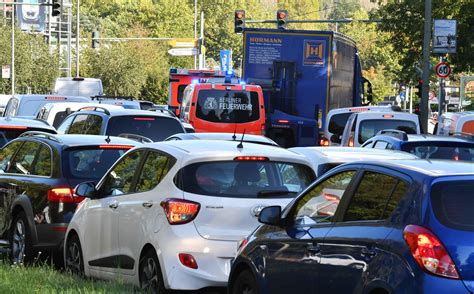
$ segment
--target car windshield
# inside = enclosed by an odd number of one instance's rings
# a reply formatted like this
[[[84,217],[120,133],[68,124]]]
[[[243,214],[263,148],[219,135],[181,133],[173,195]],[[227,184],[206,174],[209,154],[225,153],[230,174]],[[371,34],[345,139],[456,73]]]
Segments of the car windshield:
[[[155,116],[120,116],[116,117],[113,117],[109,120],[106,135],[117,136],[127,134],[133,134],[143,136],[148,138],[155,142],[163,140],[172,135],[185,132],[181,124],[178,120],[171,118]]]
[[[360,123],[358,140],[361,145],[367,140],[376,135],[379,131],[383,130],[392,129],[403,131],[409,134],[417,134],[417,128],[415,122],[408,120],[381,119],[371,119],[367,120],[362,120]]]
[[[200,90],[198,96],[196,112],[196,117],[206,121],[217,123],[244,123],[258,120],[260,116],[259,113],[259,108],[258,93],[253,91],[216,90]]]
[[[442,146],[434,144],[420,144],[410,143],[403,146],[403,151],[409,152],[421,158],[426,159],[441,159],[454,160],[474,162],[474,144],[472,147],[456,146]]]
[[[79,149],[67,149],[64,153],[64,158],[63,160],[67,166],[66,171],[70,178],[87,179],[96,181],[100,179],[118,158],[126,152],[129,148],[119,149],[102,149],[90,146],[88,147],[83,147]]]
[[[175,178],[177,184],[183,191],[196,194],[211,196],[237,198],[283,198],[294,197],[311,183],[315,178],[313,171],[307,166],[301,164],[267,161],[221,161],[219,162],[206,162],[196,163],[186,166],[179,172]]]

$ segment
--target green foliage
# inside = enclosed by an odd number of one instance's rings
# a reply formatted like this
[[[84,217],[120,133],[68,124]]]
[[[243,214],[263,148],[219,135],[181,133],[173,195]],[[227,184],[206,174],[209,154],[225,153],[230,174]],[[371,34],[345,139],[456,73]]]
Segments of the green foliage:
[[[15,87],[17,93],[27,93],[29,90],[32,93],[46,93],[50,92],[55,79],[59,75],[58,56],[56,53],[50,53],[48,45],[43,36],[39,35],[23,33],[16,29],[15,34]],[[4,65],[11,64],[11,27],[0,19],[0,65]],[[11,79],[0,79],[0,93],[11,93]]]

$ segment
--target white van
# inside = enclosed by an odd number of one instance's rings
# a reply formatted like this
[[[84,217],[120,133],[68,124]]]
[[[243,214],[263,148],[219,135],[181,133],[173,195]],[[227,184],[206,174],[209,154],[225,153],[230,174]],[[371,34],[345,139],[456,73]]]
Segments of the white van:
[[[98,96],[103,95],[103,87],[101,79],[92,78],[88,78],[76,77],[72,78],[68,77],[60,77],[62,78],[57,78],[55,84],[53,92],[54,94],[70,96],[80,96],[87,97]]]
[[[90,98],[74,96],[45,95],[36,94],[34,95],[16,95],[10,99],[5,109],[3,116],[31,118],[35,118],[37,113],[45,104],[53,102],[53,103],[74,102],[91,102]]]
[[[401,108],[399,106],[387,105],[382,106],[367,106],[353,107],[341,108],[330,110],[327,114],[325,122],[324,131],[324,136],[321,140],[320,145],[323,146],[337,146],[340,144],[343,132],[346,124],[350,116],[354,113],[364,112],[371,111],[401,111]]]
[[[417,115],[408,113],[391,111],[387,112],[371,111],[367,112],[353,113],[349,118],[344,129],[341,142],[341,146],[355,147],[359,147],[367,140],[376,135],[379,131],[388,129],[401,130],[408,134],[420,134],[421,130],[420,121]]]
[[[446,136],[453,135],[474,135],[474,111],[467,111],[469,112],[447,113],[443,113],[441,117],[438,118],[438,122],[437,129],[435,133],[438,135],[442,135]]]
[[[37,113],[36,118],[45,121],[50,125],[56,128],[60,125],[65,118],[72,113],[82,108],[87,107],[91,107],[104,106],[98,103],[82,102],[69,102],[67,103],[48,103],[43,106]],[[112,105],[107,105],[107,108],[117,109],[121,109],[124,107]]]

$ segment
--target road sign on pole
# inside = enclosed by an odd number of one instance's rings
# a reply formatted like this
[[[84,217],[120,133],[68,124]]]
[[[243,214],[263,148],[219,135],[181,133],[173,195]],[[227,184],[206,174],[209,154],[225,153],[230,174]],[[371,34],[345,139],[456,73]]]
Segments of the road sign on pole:
[[[450,74],[451,73],[451,69],[448,63],[444,62],[439,62],[435,68],[435,71],[438,77],[443,79],[447,78]]]
[[[174,48],[197,48],[198,46],[198,40],[190,38],[188,39],[175,39],[168,42],[168,44]]]
[[[168,53],[173,56],[191,56],[198,55],[199,53],[197,48],[175,48],[168,50]]]
[[[10,77],[10,65],[3,65],[2,68],[2,78],[5,79],[9,79]]]

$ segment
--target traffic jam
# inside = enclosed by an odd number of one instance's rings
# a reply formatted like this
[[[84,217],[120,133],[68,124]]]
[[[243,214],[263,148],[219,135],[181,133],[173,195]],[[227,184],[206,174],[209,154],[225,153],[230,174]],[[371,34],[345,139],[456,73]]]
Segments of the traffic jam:
[[[300,31],[248,28],[243,31],[243,62],[241,75],[232,71],[174,68],[169,69],[169,95],[167,105],[158,105],[145,99],[104,95],[101,80],[93,78],[58,78],[52,94],[16,94],[9,99],[0,118],[0,243],[3,252],[15,264],[32,264],[40,251],[61,269],[86,278],[123,281],[149,293],[168,293],[173,290],[216,290],[233,294],[250,293],[474,293],[474,112],[447,112],[438,118],[434,127],[427,131],[419,115],[394,104],[377,105],[373,102],[370,82],[363,77],[355,43],[343,35],[328,31]],[[351,63],[343,68],[330,59],[336,57]]]

